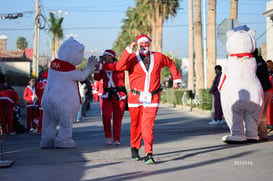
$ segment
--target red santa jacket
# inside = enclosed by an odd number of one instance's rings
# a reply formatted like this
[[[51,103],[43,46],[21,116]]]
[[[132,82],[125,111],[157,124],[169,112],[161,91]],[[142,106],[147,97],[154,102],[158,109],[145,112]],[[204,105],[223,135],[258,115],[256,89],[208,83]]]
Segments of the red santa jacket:
[[[160,83],[161,69],[166,66],[169,68],[173,76],[173,82],[177,82],[177,83],[181,82],[180,74],[176,67],[174,62],[171,59],[159,52],[150,52],[150,63],[149,68],[147,71],[141,57],[139,54],[139,52],[131,54],[131,50],[127,47],[124,51],[119,61],[115,63],[101,65],[100,68],[104,70],[121,71],[128,70],[129,74],[129,79],[130,89],[131,89],[128,95],[128,107],[138,107],[143,104],[146,107],[158,107],[159,105],[160,97],[159,93]],[[147,103],[140,101],[140,97],[139,93],[156,93],[151,96],[151,100]]]
[[[0,93],[0,100],[7,100],[13,104],[14,106],[16,105],[18,100],[18,96],[17,92],[11,89],[6,89],[8,90],[5,90],[1,92]]]
[[[38,96],[39,102],[39,107],[41,107],[41,105],[43,93],[45,89],[47,81],[45,78],[44,80],[42,80],[37,83],[35,91],[36,91],[36,95]]]
[[[37,106],[36,101],[37,100],[33,98],[33,95],[35,95],[35,87],[32,87],[28,85],[25,89],[24,92],[23,98],[27,101],[27,106],[25,107],[35,107]]]
[[[126,91],[124,82],[125,80],[125,75],[124,71],[120,72],[116,71],[106,71],[102,70],[100,71],[96,71],[94,75],[94,79],[98,81],[101,81],[99,80],[103,79],[103,90],[104,88],[103,95],[102,94],[101,98],[109,98],[108,96],[113,93],[115,95],[116,95],[119,100],[127,99],[126,98]],[[115,91],[117,93],[114,93]],[[112,92],[111,90],[112,88]]]

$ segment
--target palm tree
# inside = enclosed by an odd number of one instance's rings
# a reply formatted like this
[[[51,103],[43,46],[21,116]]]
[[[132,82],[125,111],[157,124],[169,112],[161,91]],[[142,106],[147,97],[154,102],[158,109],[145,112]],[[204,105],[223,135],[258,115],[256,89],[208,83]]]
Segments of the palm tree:
[[[27,42],[25,37],[19,37],[16,42],[16,45],[19,50],[25,50],[23,49],[27,48],[28,44],[28,42]]]
[[[207,80],[208,86],[209,88],[212,84],[214,77],[214,68],[216,64],[216,1],[218,0],[208,0],[208,57],[207,76]]]
[[[145,34],[149,35],[150,33],[150,28],[147,22],[147,16],[144,15],[146,14],[142,12],[143,10],[138,1],[136,7],[132,8],[128,8],[126,15],[127,17],[123,21],[122,31],[121,32],[118,37],[115,41],[113,46],[115,47],[113,48],[119,56],[121,54],[126,46],[130,44],[132,41],[136,40],[136,37],[141,34]]]
[[[188,11],[189,29],[189,52],[188,72],[188,89],[190,89],[194,91],[194,58],[194,49],[193,32],[193,14],[192,10],[193,6],[193,0],[188,0]]]
[[[49,22],[50,20],[50,26],[49,30],[52,34],[51,47],[52,54],[52,58],[53,60],[56,56],[56,52],[59,47],[61,39],[63,38],[63,31],[62,27],[63,17],[59,18],[55,18],[54,14],[51,11],[50,13],[50,17]],[[56,44],[56,41],[58,41],[58,44]]]
[[[195,60],[196,82],[196,92],[197,96],[198,94],[199,89],[204,88],[204,69],[203,58],[203,54],[202,49],[203,51],[202,36],[202,29],[201,10],[201,0],[194,0],[194,33],[195,51]]]
[[[161,51],[162,47],[162,33],[163,21],[169,18],[169,16],[173,16],[176,14],[176,10],[179,6],[179,1],[177,0],[168,1],[164,0],[136,0],[136,7],[128,9],[126,14],[127,18],[123,20],[124,24],[122,27],[122,31],[117,39],[114,44],[114,49],[117,50],[120,45],[127,41],[127,44],[136,39],[137,36],[141,34],[146,34],[152,38],[152,44],[153,50],[157,51]],[[117,53],[121,53],[118,50]],[[126,47],[124,45],[123,49]],[[123,37],[126,36],[126,39]]]
[[[152,31],[152,41],[153,39],[152,46],[153,50],[161,52],[162,50],[162,42],[163,24],[164,20],[169,18],[170,16],[174,16],[176,15],[176,11],[179,7],[179,0],[173,0],[169,1],[163,0],[147,0],[143,1],[139,0],[144,4],[144,8],[145,7],[149,6],[147,14],[148,22],[151,23]]]

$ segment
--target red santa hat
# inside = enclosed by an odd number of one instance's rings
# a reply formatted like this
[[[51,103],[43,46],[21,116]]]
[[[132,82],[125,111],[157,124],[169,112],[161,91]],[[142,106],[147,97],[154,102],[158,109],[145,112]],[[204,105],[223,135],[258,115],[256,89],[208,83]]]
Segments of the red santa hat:
[[[48,78],[48,71],[44,71],[41,76],[43,77],[41,78]]]
[[[112,50],[108,49],[104,51],[103,55],[109,55],[113,57],[116,57],[116,53]]]
[[[137,40],[137,44],[140,44],[138,43],[145,41],[143,42],[147,42],[151,43],[152,42],[151,38],[150,38],[146,35],[141,35],[139,36],[138,36],[136,40]]]

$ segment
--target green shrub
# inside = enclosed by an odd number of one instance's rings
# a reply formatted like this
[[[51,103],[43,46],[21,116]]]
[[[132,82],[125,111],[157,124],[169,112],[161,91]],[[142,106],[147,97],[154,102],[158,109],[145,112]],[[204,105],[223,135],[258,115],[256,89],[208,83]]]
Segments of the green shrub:
[[[199,89],[199,99],[200,103],[199,108],[206,110],[210,110],[212,109],[212,105],[213,95],[209,93],[209,89]]]
[[[163,103],[167,103],[175,106],[177,104],[179,105],[192,106],[192,90],[181,89],[177,89],[175,90],[172,88],[166,88],[161,94],[161,102]]]

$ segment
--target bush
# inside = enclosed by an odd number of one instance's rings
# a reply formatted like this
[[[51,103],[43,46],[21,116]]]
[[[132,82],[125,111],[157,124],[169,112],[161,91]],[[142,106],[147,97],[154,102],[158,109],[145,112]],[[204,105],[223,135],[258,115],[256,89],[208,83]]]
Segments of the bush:
[[[180,89],[173,90],[175,89],[172,88],[166,88],[161,94],[161,102],[163,103],[167,103],[175,106],[176,104],[181,105],[187,105],[191,106],[192,104],[192,90]]]
[[[199,89],[199,99],[200,103],[199,108],[206,110],[210,110],[212,109],[212,105],[213,95],[209,93],[209,89]]]

